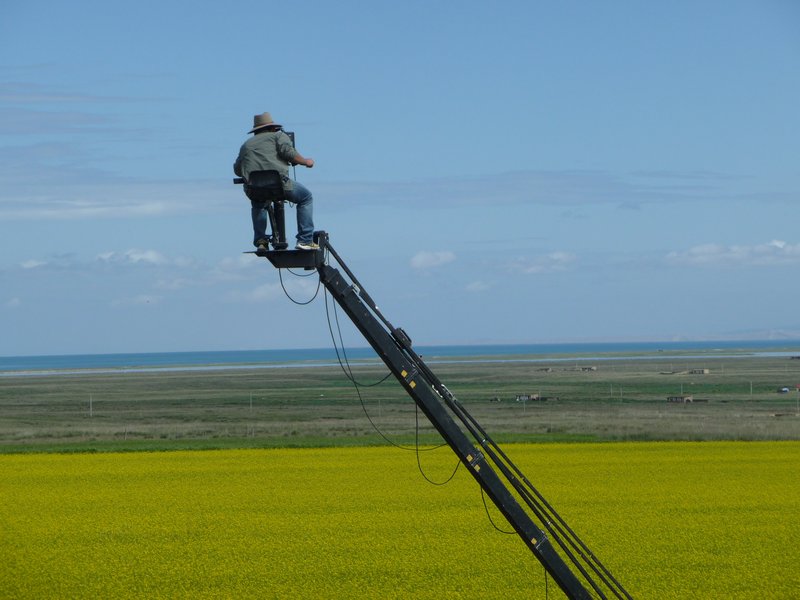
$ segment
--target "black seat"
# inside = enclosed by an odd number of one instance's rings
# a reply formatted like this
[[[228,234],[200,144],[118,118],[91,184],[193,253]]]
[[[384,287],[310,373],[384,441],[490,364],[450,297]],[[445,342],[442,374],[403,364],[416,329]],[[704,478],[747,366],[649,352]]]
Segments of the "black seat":
[[[270,241],[274,249],[278,250],[287,249],[285,230],[285,218],[284,211],[285,191],[283,185],[283,178],[277,170],[252,171],[245,182],[245,193],[253,204],[265,204],[269,214],[272,233]]]
[[[282,178],[280,174],[277,170],[264,170],[260,171],[254,171],[250,173],[245,184],[249,199],[260,202],[272,202],[285,200],[285,195]]]

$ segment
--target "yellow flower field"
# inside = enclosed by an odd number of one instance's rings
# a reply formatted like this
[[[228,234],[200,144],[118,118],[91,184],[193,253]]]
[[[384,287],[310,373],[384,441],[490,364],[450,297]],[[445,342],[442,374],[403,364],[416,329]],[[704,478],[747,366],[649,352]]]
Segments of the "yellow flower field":
[[[415,453],[383,448],[256,450],[111,454],[0,456],[0,598],[557,598],[563,596],[517,536],[498,533],[487,520],[478,486],[463,468],[449,485],[432,486],[418,473]],[[725,443],[727,442],[507,445],[508,454],[635,598],[800,598],[800,475],[800,442]],[[422,467],[432,480],[446,480],[457,460],[447,448],[421,454]],[[494,520],[507,528],[494,509]]]

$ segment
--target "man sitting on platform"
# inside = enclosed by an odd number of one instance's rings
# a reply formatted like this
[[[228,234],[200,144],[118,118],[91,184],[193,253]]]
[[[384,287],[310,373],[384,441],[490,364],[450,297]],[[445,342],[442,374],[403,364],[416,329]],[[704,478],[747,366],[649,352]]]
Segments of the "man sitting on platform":
[[[297,206],[297,225],[296,248],[302,250],[315,250],[319,247],[313,240],[313,197],[311,191],[300,183],[290,179],[288,175],[288,165],[300,164],[308,168],[314,167],[314,160],[303,156],[295,150],[291,138],[282,130],[282,126],[274,122],[270,114],[266,112],[254,117],[253,136],[242,145],[233,167],[235,174],[245,180],[244,192],[249,196],[247,184],[249,174],[255,171],[270,170],[278,171],[283,182],[286,200]],[[254,234],[253,242],[258,251],[266,251],[268,244],[266,232],[268,218],[267,204],[251,199],[251,212]]]

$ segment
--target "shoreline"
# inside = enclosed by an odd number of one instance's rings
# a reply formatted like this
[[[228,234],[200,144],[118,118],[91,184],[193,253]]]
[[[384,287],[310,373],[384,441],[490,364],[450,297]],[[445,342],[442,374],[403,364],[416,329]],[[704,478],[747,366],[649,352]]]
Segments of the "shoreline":
[[[126,373],[155,373],[229,371],[236,370],[337,367],[344,363],[354,366],[382,365],[379,358],[369,346],[344,350],[332,349],[237,351],[210,351],[155,353],[64,355],[33,357],[0,357],[0,378],[23,377],[44,377],[68,375],[102,375]],[[421,346],[415,350],[431,365],[489,363],[530,363],[682,359],[714,359],[740,357],[759,358],[800,358],[800,341],[776,342],[769,340],[746,342],[670,342],[671,347],[657,342],[644,343],[495,345],[479,346]],[[797,350],[789,350],[788,346],[797,346]],[[53,366],[54,363],[66,363],[62,366]]]

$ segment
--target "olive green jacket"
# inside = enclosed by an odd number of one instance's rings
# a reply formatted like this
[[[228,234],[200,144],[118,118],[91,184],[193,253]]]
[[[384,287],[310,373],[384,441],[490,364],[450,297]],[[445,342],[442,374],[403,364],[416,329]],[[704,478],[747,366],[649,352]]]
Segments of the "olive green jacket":
[[[288,168],[295,160],[297,154],[288,135],[282,131],[264,131],[255,134],[242,145],[233,167],[235,174],[247,180],[251,172],[261,170],[277,170],[283,178],[285,190],[292,190],[292,182],[288,175]]]

